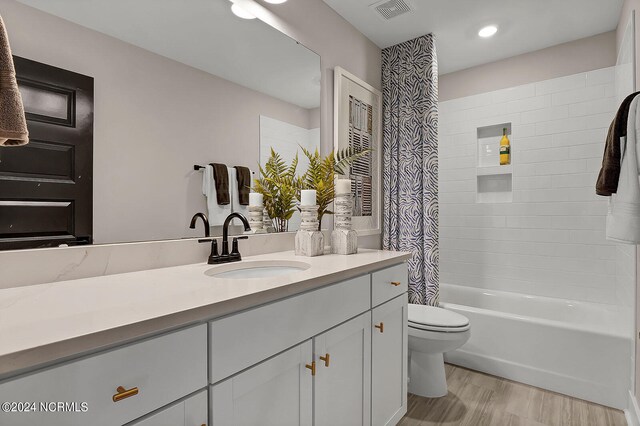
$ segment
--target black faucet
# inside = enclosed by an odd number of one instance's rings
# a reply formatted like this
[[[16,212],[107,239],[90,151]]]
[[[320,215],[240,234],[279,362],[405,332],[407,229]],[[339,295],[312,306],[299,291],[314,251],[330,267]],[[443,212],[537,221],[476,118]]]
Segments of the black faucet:
[[[245,232],[251,230],[248,220],[241,214],[237,212],[232,212],[225,220],[223,226],[223,230],[222,251],[220,255],[219,263],[223,263],[239,261],[241,260],[241,256],[238,250],[238,239],[247,239],[247,236],[237,237],[233,238],[233,244],[231,253],[229,253],[228,236],[228,228],[231,221],[235,218],[240,219],[243,223]]]
[[[189,228],[191,229],[195,229],[196,222],[198,218],[201,218],[204,224],[205,228],[205,237],[210,237],[210,227],[209,222],[206,215],[204,213],[198,212],[192,217]]]

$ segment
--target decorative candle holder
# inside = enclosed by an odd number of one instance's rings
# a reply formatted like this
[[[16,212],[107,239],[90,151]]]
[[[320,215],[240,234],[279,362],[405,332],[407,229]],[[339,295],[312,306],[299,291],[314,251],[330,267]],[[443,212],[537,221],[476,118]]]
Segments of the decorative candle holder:
[[[273,222],[268,213],[267,212],[266,208],[264,208],[263,211],[263,228],[267,233],[271,233],[275,232],[275,228],[273,226]]]
[[[296,232],[295,241],[295,255],[311,257],[322,255],[324,250],[324,238],[322,232],[318,230],[318,225],[319,223],[317,217],[318,205],[310,206],[301,205],[301,219],[300,230]]]
[[[352,229],[351,218],[352,220],[352,207],[353,203],[351,193],[335,194],[334,205],[334,229],[331,235],[331,253],[336,254],[348,255],[357,253],[357,232]]]
[[[260,205],[258,206],[252,206],[248,206],[249,214],[249,223],[252,230],[248,233],[258,234],[262,234],[268,232],[264,228],[264,222],[263,215],[264,207]]]

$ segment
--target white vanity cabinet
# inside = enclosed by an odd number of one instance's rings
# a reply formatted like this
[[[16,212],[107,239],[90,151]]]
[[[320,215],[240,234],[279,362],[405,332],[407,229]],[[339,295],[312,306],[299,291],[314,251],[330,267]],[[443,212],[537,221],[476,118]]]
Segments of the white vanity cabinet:
[[[353,278],[318,287],[223,317],[201,319],[193,325],[0,381],[0,402],[13,401],[17,404],[58,402],[75,403],[80,412],[69,410],[72,406],[46,413],[40,406],[33,412],[24,412],[24,406],[14,412],[0,412],[0,425],[23,426],[77,426],[89,424],[99,426],[351,426],[394,425],[406,411],[407,345],[407,269],[404,263]]]
[[[208,403],[207,390],[205,389],[179,402],[151,414],[142,419],[129,424],[128,426],[208,426]]]
[[[406,265],[402,264],[210,322],[209,328],[210,360],[210,416],[214,426],[277,426],[288,425],[347,426],[392,425],[397,423],[406,411],[407,397],[407,272]]]

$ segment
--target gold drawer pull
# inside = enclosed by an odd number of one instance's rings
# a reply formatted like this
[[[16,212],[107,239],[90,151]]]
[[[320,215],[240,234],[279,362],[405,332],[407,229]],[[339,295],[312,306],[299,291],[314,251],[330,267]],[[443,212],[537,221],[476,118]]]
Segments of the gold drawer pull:
[[[117,386],[117,394],[113,395],[113,402],[118,402],[122,400],[136,395],[139,393],[139,389],[136,387],[132,388],[128,390],[121,386]]]
[[[314,376],[316,375],[316,364],[313,360],[311,364],[306,364],[305,367],[310,370],[311,370],[311,375]]]
[[[401,282],[397,281],[391,281],[391,284],[394,286],[400,286],[401,284]]]
[[[329,367],[330,365],[330,354],[328,353],[327,352],[325,356],[320,356],[319,359],[325,362],[325,367]]]
[[[384,323],[382,322],[380,322],[380,324],[375,325],[375,328],[379,329],[381,334],[382,333],[384,332]]]

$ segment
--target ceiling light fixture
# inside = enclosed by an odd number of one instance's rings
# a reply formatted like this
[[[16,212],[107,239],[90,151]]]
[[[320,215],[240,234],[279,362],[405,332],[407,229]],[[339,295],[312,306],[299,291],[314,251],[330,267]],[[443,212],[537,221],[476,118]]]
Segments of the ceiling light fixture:
[[[272,4],[281,4],[286,2],[288,0],[263,0],[266,2]]]
[[[483,27],[478,33],[479,36],[483,38],[487,38],[491,37],[496,34],[498,30],[497,26],[493,25],[488,25],[490,26]]]
[[[254,19],[257,17],[247,11],[237,4],[236,5],[235,3],[231,5],[231,9],[234,14],[238,17],[244,19]]]

